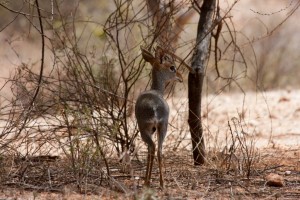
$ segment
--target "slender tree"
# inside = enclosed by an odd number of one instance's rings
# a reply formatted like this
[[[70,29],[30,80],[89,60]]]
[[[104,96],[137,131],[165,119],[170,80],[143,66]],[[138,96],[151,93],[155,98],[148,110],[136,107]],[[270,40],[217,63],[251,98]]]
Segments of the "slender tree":
[[[201,103],[203,82],[205,70],[205,66],[208,61],[209,49],[211,38],[211,30],[213,22],[213,17],[214,11],[216,7],[216,0],[204,0],[200,10],[201,10],[200,17],[198,24],[196,44],[195,51],[192,58],[192,67],[196,73],[189,73],[188,80],[188,87],[189,109],[189,114],[188,123],[189,123],[192,141],[194,164],[199,165],[204,164],[205,160],[205,144],[204,140],[202,124],[201,119]]]

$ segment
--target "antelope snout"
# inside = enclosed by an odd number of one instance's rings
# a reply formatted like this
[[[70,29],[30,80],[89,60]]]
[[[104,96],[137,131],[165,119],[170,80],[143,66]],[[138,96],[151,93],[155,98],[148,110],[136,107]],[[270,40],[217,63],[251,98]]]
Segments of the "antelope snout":
[[[177,72],[176,73],[175,81],[176,80],[180,82],[183,82],[183,78],[181,74]]]

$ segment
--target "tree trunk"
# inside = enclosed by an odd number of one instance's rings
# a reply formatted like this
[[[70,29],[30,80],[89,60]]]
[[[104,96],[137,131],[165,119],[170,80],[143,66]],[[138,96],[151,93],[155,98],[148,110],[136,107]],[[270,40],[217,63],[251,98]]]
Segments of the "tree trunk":
[[[188,121],[190,128],[193,150],[194,165],[200,165],[204,164],[205,160],[205,146],[201,118],[201,98],[203,82],[205,70],[205,65],[208,61],[209,49],[211,37],[211,30],[213,19],[213,15],[216,5],[216,0],[204,0],[202,5],[201,10],[200,18],[198,24],[197,37],[197,41],[194,54],[192,60],[192,67],[196,72],[195,74],[189,73],[188,80],[188,87],[189,109],[189,117]]]

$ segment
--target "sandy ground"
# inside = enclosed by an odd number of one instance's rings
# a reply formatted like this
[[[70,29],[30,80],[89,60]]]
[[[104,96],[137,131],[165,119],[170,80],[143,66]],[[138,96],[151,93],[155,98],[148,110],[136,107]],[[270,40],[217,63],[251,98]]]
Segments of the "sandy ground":
[[[256,137],[257,141],[256,145],[259,147],[264,147],[272,143],[272,145],[287,146],[300,146],[300,126],[299,122],[300,118],[300,90],[287,90],[285,91],[251,92],[244,94],[228,94],[217,96],[209,96],[204,104],[204,113],[206,108],[208,114],[205,122],[206,128],[210,130],[209,132],[214,133],[221,132],[228,127],[228,122],[235,118],[241,119],[244,131],[248,134]]]

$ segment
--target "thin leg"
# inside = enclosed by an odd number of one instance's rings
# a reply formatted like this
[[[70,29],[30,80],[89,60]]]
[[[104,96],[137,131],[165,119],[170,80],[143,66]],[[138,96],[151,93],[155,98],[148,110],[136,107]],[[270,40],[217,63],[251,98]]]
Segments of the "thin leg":
[[[152,172],[152,168],[154,159],[155,151],[155,145],[153,141],[151,140],[152,141],[148,143],[148,151],[147,162],[147,166],[145,178],[145,185],[148,186],[150,185],[151,176]]]
[[[150,184],[148,177],[149,172],[150,160],[150,154],[148,149],[147,162],[146,170],[145,179],[145,183],[143,183],[147,186],[151,185]]]
[[[145,178],[145,183],[143,183],[147,186],[151,185],[150,184],[151,175],[153,163],[155,151],[155,145],[152,139],[153,131],[152,124],[147,124],[139,124],[139,128],[142,139],[148,146],[147,163]]]
[[[158,148],[158,153],[157,151],[158,157],[158,162],[160,177],[160,186],[163,190],[164,186],[164,184],[162,172],[162,150]]]
[[[157,154],[158,158],[158,162],[160,177],[160,186],[162,190],[164,187],[164,183],[162,171],[162,145],[167,132],[167,121],[166,119],[166,123],[162,123],[159,127],[158,132],[158,149]]]

